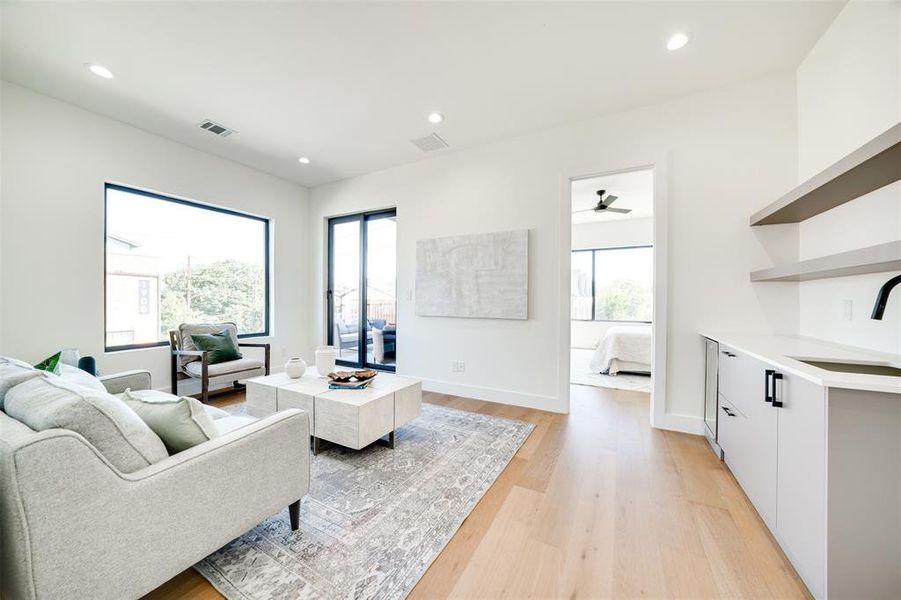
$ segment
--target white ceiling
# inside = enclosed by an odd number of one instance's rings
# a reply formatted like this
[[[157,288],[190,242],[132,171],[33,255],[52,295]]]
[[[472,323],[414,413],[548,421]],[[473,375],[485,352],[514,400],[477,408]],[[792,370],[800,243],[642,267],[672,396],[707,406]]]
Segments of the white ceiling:
[[[310,186],[428,157],[408,140],[435,131],[451,145],[445,152],[795,67],[841,8],[842,2],[817,1],[629,2],[475,2],[321,3],[223,2],[6,2],[2,3],[2,78],[195,147]],[[220,139],[195,127],[208,117],[240,132]],[[678,29],[692,33],[692,43],[678,52],[664,50],[667,37]],[[83,64],[92,62],[108,66],[117,77],[109,81],[90,74]],[[446,122],[432,126],[425,118],[434,109],[447,115]],[[295,158],[309,155],[313,164],[301,167]]]
[[[572,224],[617,221],[651,217],[653,213],[653,169],[645,169],[576,180],[572,184]],[[632,210],[628,214],[604,212],[600,213],[589,210],[597,205],[598,197],[596,192],[603,189],[609,194],[618,196],[612,207]]]

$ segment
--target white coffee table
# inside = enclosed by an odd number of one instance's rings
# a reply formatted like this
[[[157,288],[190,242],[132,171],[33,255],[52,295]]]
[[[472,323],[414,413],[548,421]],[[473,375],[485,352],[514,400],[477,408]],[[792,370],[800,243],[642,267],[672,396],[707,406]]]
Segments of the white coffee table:
[[[420,380],[382,372],[373,381],[369,387],[361,390],[330,390],[328,380],[311,369],[302,378],[292,379],[283,373],[254,378],[247,380],[247,413],[255,417],[262,417],[291,408],[303,409],[310,415],[314,454],[318,453],[323,440],[358,450],[387,436],[386,444],[393,449],[395,431],[421,414],[422,392]]]

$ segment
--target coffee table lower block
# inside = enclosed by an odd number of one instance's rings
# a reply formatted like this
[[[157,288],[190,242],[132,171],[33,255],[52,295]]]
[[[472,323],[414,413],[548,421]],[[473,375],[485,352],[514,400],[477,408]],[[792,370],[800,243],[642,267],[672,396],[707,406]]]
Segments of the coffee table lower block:
[[[314,436],[346,447],[359,450],[394,431],[394,393],[382,393],[374,394],[367,390],[334,390],[316,397],[314,409]]]

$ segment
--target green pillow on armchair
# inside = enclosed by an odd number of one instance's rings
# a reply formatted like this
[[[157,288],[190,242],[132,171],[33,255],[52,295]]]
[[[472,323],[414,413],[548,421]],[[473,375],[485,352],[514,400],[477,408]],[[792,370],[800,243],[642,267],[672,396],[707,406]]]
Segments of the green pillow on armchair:
[[[231,336],[228,330],[224,330],[218,333],[202,334],[192,334],[191,338],[195,346],[200,350],[207,351],[209,364],[215,364],[240,359],[242,355]]]

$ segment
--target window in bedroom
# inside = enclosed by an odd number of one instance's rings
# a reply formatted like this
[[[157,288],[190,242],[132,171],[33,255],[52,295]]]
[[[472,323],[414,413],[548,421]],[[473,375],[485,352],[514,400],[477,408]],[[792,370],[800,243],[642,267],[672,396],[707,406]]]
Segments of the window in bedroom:
[[[653,246],[636,246],[617,248],[572,251],[571,298],[571,320],[651,322],[653,305]]]
[[[269,219],[107,183],[105,190],[105,346],[107,351],[159,346],[168,344],[168,331],[185,322],[235,322],[242,337],[263,336],[269,334]]]

